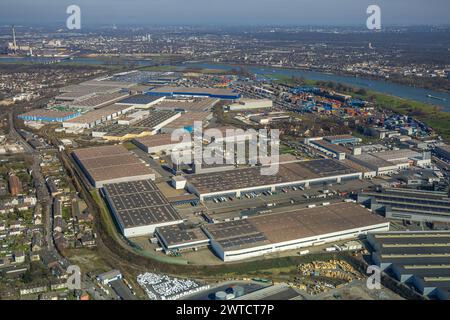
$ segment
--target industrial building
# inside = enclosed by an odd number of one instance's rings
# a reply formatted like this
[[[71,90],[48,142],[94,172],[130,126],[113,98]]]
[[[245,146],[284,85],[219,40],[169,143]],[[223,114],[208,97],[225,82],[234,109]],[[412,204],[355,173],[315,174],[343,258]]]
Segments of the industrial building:
[[[67,106],[76,109],[80,109],[89,110],[98,109],[105,106],[112,104],[128,96],[129,94],[128,92],[124,93],[125,92],[116,92],[114,93],[110,93],[98,94],[91,96],[86,99],[76,100],[67,104]]]
[[[76,118],[67,120],[63,122],[63,128],[69,129],[87,129],[92,128],[104,122],[109,121],[133,109],[133,106],[113,104],[114,105],[107,106],[100,109],[96,110],[89,111]]]
[[[326,154],[331,156],[339,160],[342,160],[346,158],[346,154],[351,152],[351,150],[347,148],[340,145],[331,143],[325,140],[311,140],[310,145],[321,151]]]
[[[365,205],[372,210],[383,214],[386,218],[422,222],[450,222],[450,199],[447,194],[443,192],[416,190],[413,189],[387,188],[377,192],[366,192],[358,194],[357,201]]]
[[[443,145],[439,146],[437,146],[434,150],[434,151],[438,156],[443,158],[447,160],[448,161],[450,161],[450,146],[446,144]]]
[[[166,253],[183,251],[190,250],[195,250],[209,246],[209,239],[202,230],[201,228],[189,228],[182,224],[178,224],[174,225],[156,228],[155,234],[159,241],[163,249]]]
[[[358,204],[342,202],[330,205],[311,208],[296,209],[281,213],[261,215],[244,219],[201,226],[210,239],[211,246],[215,253],[225,262],[241,260],[281,251],[321,245],[332,242],[363,237],[369,232],[389,231],[389,223],[383,218],[372,213]]]
[[[182,113],[171,111],[151,111],[146,117],[130,125],[122,125],[118,122],[110,125],[99,127],[92,131],[92,136],[96,138],[102,138],[109,141],[120,141],[129,140],[156,134],[165,126],[179,118]]]
[[[110,271],[100,274],[97,276],[97,280],[103,284],[106,285],[112,282],[124,278],[119,270],[110,270]]]
[[[229,89],[208,88],[190,87],[176,87],[167,86],[163,87],[159,87],[147,92],[146,94],[158,96],[164,96],[168,97],[179,96],[204,97],[215,98],[225,100],[235,100],[241,97],[240,93],[236,92],[235,90]]]
[[[431,156],[429,152],[420,153],[407,149],[402,149],[398,150],[391,150],[378,152],[355,154],[348,154],[347,157],[350,160],[370,169],[378,175],[382,175],[391,174],[399,170],[406,169],[412,166],[426,166],[431,164]]]
[[[160,97],[142,94],[131,96],[117,102],[117,104],[132,105],[137,108],[144,109],[146,109],[151,107],[159,103],[164,100],[164,97]]]
[[[145,118],[131,125],[122,125],[117,123],[96,128],[92,133],[92,137],[100,137],[109,141],[120,141],[129,140],[150,135],[153,135],[170,123],[181,117],[181,113],[172,111],[152,111]]]
[[[266,125],[270,124],[274,122],[288,120],[292,117],[284,112],[271,112],[271,113],[255,115],[252,115],[248,118],[252,121],[257,123],[261,125]]]
[[[78,112],[74,111],[61,111],[45,109],[36,109],[17,116],[21,119],[25,121],[53,122],[64,122],[82,115]]]
[[[256,109],[269,109],[273,107],[273,101],[269,99],[252,99],[242,98],[237,101],[227,106],[226,108],[231,111],[240,111]]]
[[[288,186],[308,186],[311,184],[340,183],[342,181],[362,178],[362,173],[355,170],[334,159],[322,159],[309,161],[288,163],[280,164],[278,173],[274,175],[262,175],[261,172],[262,167],[255,167],[238,169],[221,172],[206,173],[187,176],[187,189],[191,192],[199,196],[201,200],[224,195],[240,196],[249,192],[270,190],[275,191],[276,189]]]
[[[156,228],[181,223],[184,221],[172,206],[154,183],[150,180],[135,181],[111,184],[107,184],[102,188],[102,193],[107,202],[120,230],[125,237],[132,237],[145,236],[153,234]]]
[[[171,133],[178,129],[184,129],[188,132],[193,132],[195,122],[202,122],[202,126],[207,126],[209,122],[213,117],[213,113],[208,111],[203,112],[193,112],[181,114],[179,118],[167,125],[160,129],[162,133]]]
[[[329,143],[336,144],[357,144],[361,142],[363,140],[362,139],[355,137],[351,135],[337,135],[335,136],[328,136],[324,137],[324,140],[328,141]]]
[[[393,276],[399,281],[413,288],[421,294],[432,299],[450,300],[450,231],[400,231],[398,232],[389,232],[369,234],[367,239],[372,249],[372,260],[377,265],[385,272]]]
[[[169,154],[176,150],[180,150],[191,149],[193,145],[191,135],[186,132],[186,138],[180,138],[180,142],[173,141],[172,140],[172,134],[159,134],[136,139],[133,140],[133,143],[142,150],[150,154],[158,154],[163,152]],[[184,140],[189,142],[181,142]]]
[[[72,154],[74,159],[80,167],[92,185],[97,188],[101,188],[104,184],[134,181],[155,178],[153,171],[138,158],[124,147],[119,145],[95,147],[75,150]]]
[[[206,98],[186,99],[179,98],[177,99],[171,98],[167,98],[154,106],[156,110],[169,110],[183,112],[183,113],[188,112],[205,112],[213,110],[211,109],[221,100],[217,99]]]

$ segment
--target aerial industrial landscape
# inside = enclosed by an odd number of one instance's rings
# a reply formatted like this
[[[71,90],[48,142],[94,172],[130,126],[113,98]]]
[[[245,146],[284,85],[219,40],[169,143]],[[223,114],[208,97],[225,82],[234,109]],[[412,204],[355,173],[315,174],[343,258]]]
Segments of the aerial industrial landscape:
[[[119,26],[89,27],[73,30],[59,27],[13,23],[0,26],[0,300],[178,300],[182,301],[305,300],[450,300],[450,54],[450,28],[446,26],[390,26],[374,31],[363,27],[265,26],[232,27],[200,26]]]

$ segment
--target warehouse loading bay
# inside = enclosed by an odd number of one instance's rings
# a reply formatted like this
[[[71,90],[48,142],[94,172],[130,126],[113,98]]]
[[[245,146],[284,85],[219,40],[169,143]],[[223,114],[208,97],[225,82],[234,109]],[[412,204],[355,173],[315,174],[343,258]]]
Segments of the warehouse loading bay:
[[[189,203],[174,206],[183,218],[190,224],[196,226],[208,223],[207,219],[212,219],[216,222],[228,221],[238,218],[277,213],[281,213],[291,210],[306,208],[310,206],[320,206],[345,201],[351,192],[356,192],[373,189],[378,182],[367,180],[353,180],[335,184],[328,184],[312,185],[308,188],[287,187],[275,192],[253,192],[239,198],[233,197],[222,197],[212,198],[194,206]],[[215,255],[212,250],[204,248],[195,251],[189,250],[181,252],[175,257],[193,264],[223,264],[222,260]],[[146,236],[129,239],[142,249],[153,255],[165,256],[165,253],[159,251],[159,245]],[[180,190],[176,190],[163,179],[157,184],[159,190],[169,199],[180,195]],[[299,255],[300,249],[277,252],[260,257],[249,259],[247,261]],[[327,244],[307,249],[312,253],[324,252],[331,244]],[[349,241],[347,240],[335,244],[341,245]]]

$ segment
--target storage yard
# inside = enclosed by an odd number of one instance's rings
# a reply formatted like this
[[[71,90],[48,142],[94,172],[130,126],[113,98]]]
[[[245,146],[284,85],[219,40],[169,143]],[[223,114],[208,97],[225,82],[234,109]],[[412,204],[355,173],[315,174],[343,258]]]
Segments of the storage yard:
[[[192,280],[175,278],[160,274],[146,273],[138,275],[137,280],[140,286],[144,289],[150,300],[174,300],[208,289],[209,285],[202,284]]]

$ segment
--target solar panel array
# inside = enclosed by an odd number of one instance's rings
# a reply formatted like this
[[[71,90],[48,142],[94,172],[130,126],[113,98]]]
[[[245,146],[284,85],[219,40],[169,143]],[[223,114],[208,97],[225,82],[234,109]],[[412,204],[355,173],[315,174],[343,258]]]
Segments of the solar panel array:
[[[342,164],[335,160],[329,159],[315,160],[305,162],[301,162],[282,164],[279,167],[278,173],[274,175],[262,175],[260,167],[247,168],[243,169],[232,170],[224,172],[208,173],[189,176],[187,177],[190,183],[195,186],[199,193],[207,193],[241,189],[279,184],[293,182],[299,182],[310,179],[347,174],[356,173],[356,171]]]
[[[124,228],[152,225],[174,221],[182,220],[179,214],[169,203],[163,194],[159,191],[154,183],[150,180],[144,180],[140,181],[120,183],[116,184],[109,184],[104,186],[104,192]]]
[[[190,229],[186,229],[181,227],[181,225],[174,225],[170,226],[161,227],[157,228],[157,232],[160,237],[163,238],[167,245],[174,245],[187,243],[195,241],[207,240],[208,239],[200,228]]]
[[[252,224],[247,220],[238,220],[219,224],[207,225],[205,228],[211,235],[213,239],[219,243],[222,247],[227,249],[236,248],[241,248],[270,243],[266,236],[262,233]]]

